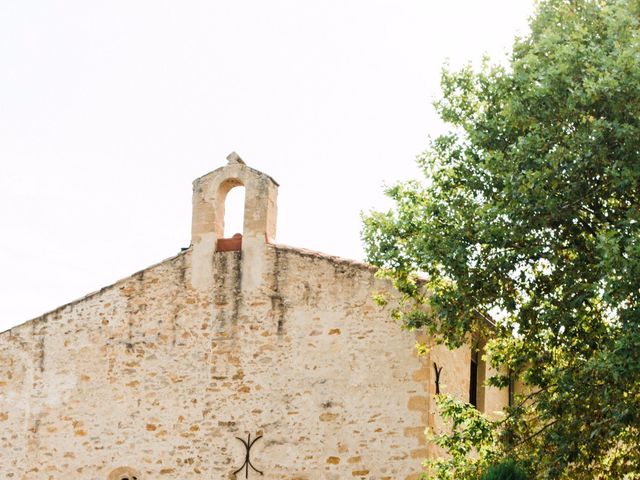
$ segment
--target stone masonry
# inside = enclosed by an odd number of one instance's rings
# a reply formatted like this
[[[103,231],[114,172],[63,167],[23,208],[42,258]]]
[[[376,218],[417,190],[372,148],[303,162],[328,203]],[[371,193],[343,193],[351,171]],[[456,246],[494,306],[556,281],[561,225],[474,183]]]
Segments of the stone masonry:
[[[435,376],[433,362],[443,367],[439,388],[466,400],[469,389],[469,347],[452,352],[435,346],[426,357],[417,357],[414,346],[417,340],[429,341],[401,328],[371,299],[374,292],[394,293],[389,283],[376,278],[371,266],[275,243],[277,182],[249,167],[232,153],[228,165],[194,181],[192,244],[188,250],[94,293],[0,334],[0,477],[18,480],[59,480],[72,478],[95,480],[204,479],[262,478],[267,479],[417,479],[423,458],[439,454],[426,443],[425,430],[444,428],[434,411]],[[230,188],[245,185],[244,230],[240,248],[221,252],[225,198]],[[507,392],[481,388],[478,408],[497,413],[507,402]],[[250,467],[233,474],[246,460],[246,436],[260,437],[250,450],[251,465],[264,473],[262,477]]]

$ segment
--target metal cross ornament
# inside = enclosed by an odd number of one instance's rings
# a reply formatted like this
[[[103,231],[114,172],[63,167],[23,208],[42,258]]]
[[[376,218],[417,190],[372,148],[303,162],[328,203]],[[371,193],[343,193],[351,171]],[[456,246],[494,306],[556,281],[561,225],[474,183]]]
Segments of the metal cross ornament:
[[[250,452],[252,447],[255,443],[258,440],[263,437],[261,435],[256,437],[252,442],[251,440],[251,436],[249,433],[246,441],[239,437],[235,437],[242,442],[246,449],[246,452],[244,464],[238,469],[232,473],[235,475],[243,469],[245,469],[245,479],[248,479],[249,473],[249,467],[261,475],[263,475],[263,472],[258,470],[251,462],[250,457]]]
[[[441,366],[439,367],[434,361],[433,364],[435,372],[435,379],[436,395],[440,394],[440,377],[443,367]]]

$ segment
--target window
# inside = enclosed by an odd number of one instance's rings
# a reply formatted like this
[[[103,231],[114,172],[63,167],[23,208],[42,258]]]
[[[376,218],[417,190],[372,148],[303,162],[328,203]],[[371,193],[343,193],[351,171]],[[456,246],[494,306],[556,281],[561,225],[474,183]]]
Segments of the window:
[[[469,403],[477,408],[478,406],[478,376],[479,358],[479,354],[477,348],[472,348],[471,354],[470,369],[469,394]]]
[[[486,362],[482,359],[483,344],[478,342],[473,344],[471,350],[469,370],[469,403],[475,407],[480,411],[485,412],[485,394]]]

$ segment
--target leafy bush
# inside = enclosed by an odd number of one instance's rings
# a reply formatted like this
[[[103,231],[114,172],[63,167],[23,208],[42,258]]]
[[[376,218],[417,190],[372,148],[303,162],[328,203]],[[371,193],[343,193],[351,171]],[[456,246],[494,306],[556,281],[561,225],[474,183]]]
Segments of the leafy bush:
[[[513,460],[507,460],[491,467],[481,478],[481,480],[527,480],[527,476],[523,469],[516,464]]]

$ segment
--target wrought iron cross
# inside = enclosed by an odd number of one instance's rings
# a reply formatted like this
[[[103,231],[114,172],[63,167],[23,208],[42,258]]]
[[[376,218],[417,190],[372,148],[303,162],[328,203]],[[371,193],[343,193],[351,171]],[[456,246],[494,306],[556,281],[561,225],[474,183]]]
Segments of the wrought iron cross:
[[[440,394],[440,375],[443,368],[442,366],[438,367],[438,365],[434,362],[433,364],[435,372],[435,380],[436,394]]]
[[[249,433],[246,441],[239,437],[235,437],[243,443],[246,449],[246,453],[245,460],[242,466],[232,473],[235,475],[239,472],[244,468],[245,470],[245,479],[248,479],[249,467],[261,475],[263,475],[263,472],[258,470],[251,462],[250,457],[250,451],[255,442],[263,437],[261,435],[256,437],[252,442],[251,440],[251,436]]]

